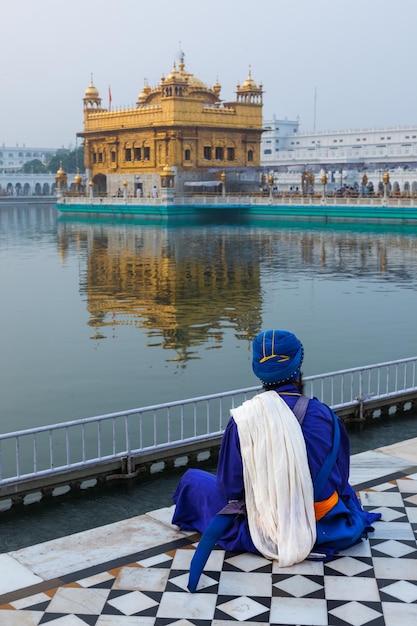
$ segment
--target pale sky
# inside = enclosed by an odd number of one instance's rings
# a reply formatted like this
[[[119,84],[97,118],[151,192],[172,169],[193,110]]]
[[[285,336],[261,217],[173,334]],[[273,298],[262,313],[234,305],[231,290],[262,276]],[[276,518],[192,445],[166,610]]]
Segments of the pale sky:
[[[104,106],[108,106],[108,90],[110,85],[113,108],[134,106],[145,80],[154,88],[170,72],[181,48],[185,54],[185,69],[211,87],[218,79],[222,86],[221,99],[234,101],[236,85],[245,81],[250,67],[253,80],[264,87],[264,121],[273,116],[294,120],[299,116],[302,130],[330,130],[417,125],[417,0],[80,0],[67,2],[52,0],[1,0],[0,14],[1,38],[0,144],[33,147],[75,147],[76,132],[83,129],[82,100],[92,74]]]

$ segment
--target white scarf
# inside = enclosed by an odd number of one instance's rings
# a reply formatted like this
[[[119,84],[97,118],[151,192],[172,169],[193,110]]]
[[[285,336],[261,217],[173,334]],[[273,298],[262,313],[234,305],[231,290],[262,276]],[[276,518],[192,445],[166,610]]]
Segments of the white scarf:
[[[277,560],[280,567],[285,567],[304,560],[310,552],[316,540],[316,524],[315,520],[313,486],[308,464],[304,438],[297,418],[282,398],[273,390],[258,395],[231,411],[238,429],[243,464],[246,506],[250,533],[255,546],[261,554],[267,558]]]

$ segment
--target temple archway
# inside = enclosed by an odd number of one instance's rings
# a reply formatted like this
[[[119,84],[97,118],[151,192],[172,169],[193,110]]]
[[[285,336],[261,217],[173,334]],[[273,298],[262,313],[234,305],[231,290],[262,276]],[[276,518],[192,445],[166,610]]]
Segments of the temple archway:
[[[107,181],[106,176],[105,176],[101,174],[97,174],[93,179],[94,188],[94,192],[97,193],[106,193],[107,191]]]

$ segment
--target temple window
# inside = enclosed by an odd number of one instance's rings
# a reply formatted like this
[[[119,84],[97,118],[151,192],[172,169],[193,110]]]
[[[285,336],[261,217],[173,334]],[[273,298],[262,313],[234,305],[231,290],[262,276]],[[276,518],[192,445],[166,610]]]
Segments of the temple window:
[[[97,154],[94,152],[92,156],[93,160],[93,163],[97,163]]]
[[[103,162],[103,154],[104,153],[100,152],[98,154],[98,162],[101,163]]]
[[[253,150],[248,150],[247,157],[248,162],[252,162],[253,160]]]
[[[111,160],[113,163],[116,162],[116,153],[115,151],[111,151]]]
[[[215,150],[215,159],[218,161],[223,161],[224,159],[224,151],[223,147],[216,147]]]
[[[185,149],[184,154],[184,160],[186,161],[190,161],[191,159],[191,153],[190,149]]]
[[[204,149],[204,160],[211,160],[212,156],[212,150],[211,146],[205,146]]]
[[[125,161],[130,162],[132,159],[132,152],[131,148],[126,148],[125,151]]]
[[[148,147],[144,147],[144,159],[145,161],[149,161],[150,159],[150,148]]]
[[[234,147],[231,147],[227,148],[227,160],[230,161],[234,161],[235,159],[235,149]]]
[[[135,147],[134,150],[134,160],[136,161],[140,161],[141,159],[141,148],[139,147]]]

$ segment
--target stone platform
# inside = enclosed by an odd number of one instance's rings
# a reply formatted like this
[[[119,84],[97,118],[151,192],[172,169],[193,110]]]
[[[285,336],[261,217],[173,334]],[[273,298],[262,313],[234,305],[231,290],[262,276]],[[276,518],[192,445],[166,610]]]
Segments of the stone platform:
[[[322,626],[326,625],[373,626],[417,626],[417,442],[417,438],[389,446],[352,456],[351,482],[359,494],[364,508],[383,513],[369,539],[344,552],[328,563],[306,561],[288,568],[277,568],[275,564],[255,555],[245,554],[237,555],[215,548],[207,563],[196,594],[187,592],[188,568],[200,535],[181,532],[171,524],[172,508],[162,509],[116,523],[0,555],[0,626],[32,626],[40,624],[59,626],[228,626],[241,622],[252,626],[279,625]]]

